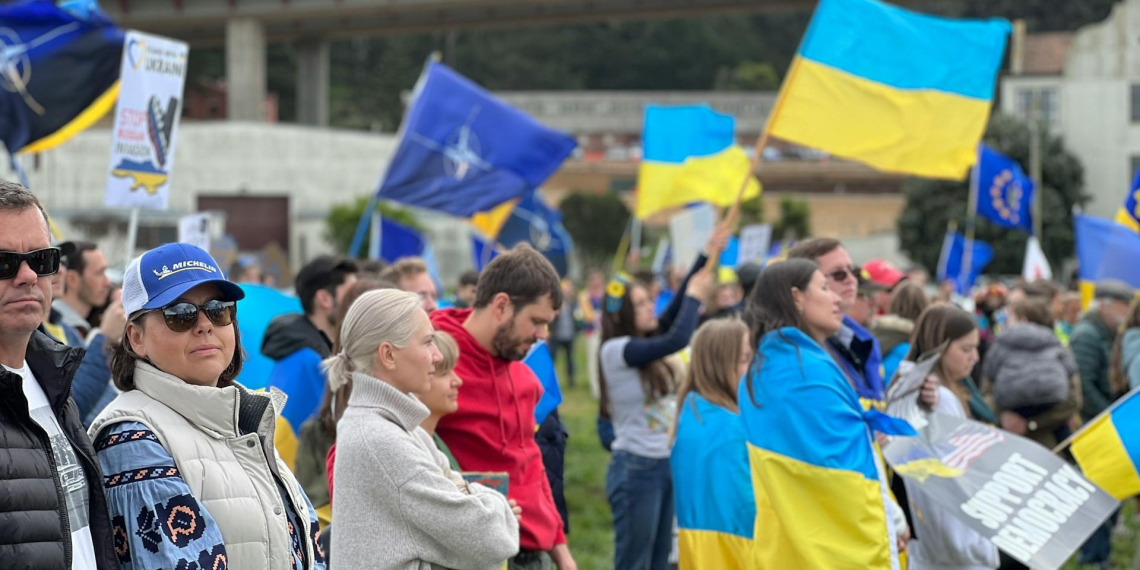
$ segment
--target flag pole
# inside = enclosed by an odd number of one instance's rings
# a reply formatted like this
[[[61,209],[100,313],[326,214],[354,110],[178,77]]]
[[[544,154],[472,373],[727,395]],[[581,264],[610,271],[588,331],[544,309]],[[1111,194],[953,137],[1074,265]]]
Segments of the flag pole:
[[[965,275],[967,280],[972,273],[972,260],[975,237],[976,216],[977,212],[979,167],[981,146],[979,146],[975,163],[971,169],[968,199],[965,240],[961,266],[959,272],[959,276]]]
[[[1089,427],[1095,424],[1103,417],[1110,414],[1133,396],[1140,390],[1140,386],[1132,389],[1124,395],[1118,398],[1106,409],[1092,419],[1082,425],[1078,430],[1056,446],[1052,451],[1055,454],[1059,453],[1074,442],[1078,437],[1082,435],[1087,431]]]
[[[763,161],[763,152],[769,143],[770,135],[779,112],[783,105],[787,88],[797,73],[799,66],[799,57],[793,57],[792,63],[778,92],[777,97],[764,128],[755,145],[755,151],[748,171],[740,184],[735,201],[723,218],[730,225],[735,224],[748,185]]]
[[[1042,229],[1041,206],[1043,190],[1041,182],[1042,170],[1040,131],[1040,126],[1038,120],[1038,115],[1040,111],[1040,94],[1039,90],[1032,91],[1031,109],[1032,109],[1029,123],[1030,143],[1029,147],[1030,153],[1030,176],[1034,186],[1034,194],[1031,208],[1032,212],[1033,234],[1040,241],[1042,237]]]

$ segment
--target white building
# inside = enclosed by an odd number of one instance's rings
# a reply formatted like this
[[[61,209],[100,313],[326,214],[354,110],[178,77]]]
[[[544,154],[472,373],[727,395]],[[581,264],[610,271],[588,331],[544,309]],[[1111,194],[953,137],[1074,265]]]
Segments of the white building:
[[[1140,0],[1126,0],[1115,5],[1109,17],[1104,21],[1086,26],[1073,33],[1034,34],[1026,38],[1023,61],[1011,64],[1011,74],[1002,79],[1000,110],[1026,120],[1030,116],[1033,93],[1039,92],[1038,116],[1053,132],[1061,137],[1067,149],[1079,158],[1084,168],[1085,190],[1093,198],[1085,210],[1095,216],[1112,218],[1127,192],[1134,173],[1140,165],[1140,41]]]

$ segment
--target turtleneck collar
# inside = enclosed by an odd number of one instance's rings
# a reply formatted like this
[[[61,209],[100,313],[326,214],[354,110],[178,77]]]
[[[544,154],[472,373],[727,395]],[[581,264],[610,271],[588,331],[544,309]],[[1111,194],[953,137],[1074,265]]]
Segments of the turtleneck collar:
[[[387,382],[363,373],[356,372],[352,374],[353,382],[352,392],[349,398],[348,406],[352,406],[379,409],[408,432],[414,431],[430,414],[429,409],[415,397],[401,392]]]

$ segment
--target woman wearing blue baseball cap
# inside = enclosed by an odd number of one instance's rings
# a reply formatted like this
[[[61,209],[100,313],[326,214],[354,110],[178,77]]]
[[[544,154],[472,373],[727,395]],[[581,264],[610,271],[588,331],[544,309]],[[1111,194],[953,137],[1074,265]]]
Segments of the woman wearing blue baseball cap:
[[[100,414],[89,429],[102,467],[119,562],[137,568],[267,568],[273,570],[323,570],[326,564],[317,544],[318,527],[315,510],[273,447],[276,412],[284,406],[278,395],[250,391],[234,381],[243,366],[235,303],[245,296],[240,287],[224,278],[220,267],[208,253],[192,245],[176,243],[153,249],[130,263],[124,277],[123,304],[128,320],[123,340],[112,355],[112,378],[123,393]]]

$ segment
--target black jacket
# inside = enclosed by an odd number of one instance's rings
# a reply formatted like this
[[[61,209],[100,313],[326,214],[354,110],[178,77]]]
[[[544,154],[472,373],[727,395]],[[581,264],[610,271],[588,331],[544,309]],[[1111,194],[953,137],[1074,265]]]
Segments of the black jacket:
[[[275,317],[267,327],[261,349],[263,355],[275,361],[281,360],[299,350],[305,348],[309,348],[313,350],[323,359],[331,356],[332,343],[326,335],[312,324],[304,314],[288,314]]]
[[[20,375],[0,369],[0,569],[55,570],[69,568],[71,564],[71,539],[62,486],[55,472],[55,463],[47,433],[30,417]],[[34,332],[24,357],[44,392],[65,436],[71,444],[82,466],[88,490],[89,524],[94,546],[97,568],[104,570],[116,569],[119,565],[114,549],[111,525],[103,488],[102,475],[91,443],[81,422],[77,406],[70,397],[72,379],[85,351],[59,344],[43,333]]]

